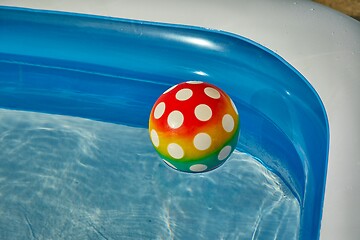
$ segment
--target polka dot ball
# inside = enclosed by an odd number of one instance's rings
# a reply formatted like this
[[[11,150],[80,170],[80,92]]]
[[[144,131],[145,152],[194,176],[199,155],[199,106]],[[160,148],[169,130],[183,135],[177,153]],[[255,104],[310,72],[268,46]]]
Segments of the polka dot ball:
[[[217,87],[208,83],[197,81],[188,81],[174,86],[165,91],[158,99],[155,103],[150,114],[149,125],[149,134],[154,147],[167,165],[177,170],[187,172],[202,172],[209,171],[218,167],[225,162],[235,148],[239,137],[239,119],[238,112],[234,103],[226,93]]]

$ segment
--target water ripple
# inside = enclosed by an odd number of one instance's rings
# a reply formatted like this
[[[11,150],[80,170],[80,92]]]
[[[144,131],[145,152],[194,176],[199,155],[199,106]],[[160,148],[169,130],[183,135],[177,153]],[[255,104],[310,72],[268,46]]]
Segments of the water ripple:
[[[69,117],[17,111],[0,110],[0,222],[0,239],[262,239],[297,239],[299,232],[299,204],[279,178],[248,155],[236,151],[222,167],[211,172],[202,174],[189,174],[176,172],[163,164],[152,148],[146,129],[142,129]]]

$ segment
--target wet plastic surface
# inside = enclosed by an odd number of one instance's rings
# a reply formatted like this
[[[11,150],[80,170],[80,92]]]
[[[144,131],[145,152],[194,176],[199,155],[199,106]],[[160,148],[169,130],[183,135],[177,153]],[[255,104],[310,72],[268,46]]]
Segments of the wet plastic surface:
[[[328,147],[328,129],[326,116],[322,105],[316,93],[302,76],[278,56],[257,44],[233,34],[197,28],[70,14],[5,9],[0,9],[0,67],[1,71],[0,86],[0,106],[4,108],[27,110],[77,116],[117,123],[146,127],[149,112],[158,95],[173,84],[187,80],[203,80],[217,85],[226,91],[235,102],[245,106],[238,111],[242,117],[242,128],[238,148],[246,151],[262,160],[267,166],[280,174],[293,188],[303,206],[302,219],[302,239],[312,239],[318,236],[322,209]]]

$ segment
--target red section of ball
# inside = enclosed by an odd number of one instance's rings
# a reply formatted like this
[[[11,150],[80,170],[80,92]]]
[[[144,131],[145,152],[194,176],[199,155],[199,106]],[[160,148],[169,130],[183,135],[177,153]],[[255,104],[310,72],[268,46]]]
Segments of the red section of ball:
[[[157,130],[165,132],[166,131],[174,131],[168,123],[170,114],[174,111],[178,111],[182,113],[184,117],[183,123],[176,129],[176,133],[183,135],[184,134],[191,134],[196,129],[200,129],[204,126],[208,126],[212,124],[218,124],[223,116],[220,113],[224,111],[223,106],[227,104],[229,100],[226,94],[220,89],[213,85],[206,83],[197,84],[181,83],[169,91],[161,95],[155,104],[154,108],[160,103],[165,103],[165,111],[159,119],[153,119],[156,125]],[[153,113],[151,118],[154,118]]]

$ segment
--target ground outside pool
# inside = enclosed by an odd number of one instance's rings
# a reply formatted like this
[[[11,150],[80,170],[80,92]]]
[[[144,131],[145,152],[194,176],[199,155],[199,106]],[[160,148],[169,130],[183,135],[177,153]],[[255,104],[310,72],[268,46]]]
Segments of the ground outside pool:
[[[3,7],[0,11],[0,148],[0,239],[315,239],[319,234],[328,144],[328,130],[326,114],[319,97],[303,76],[276,54],[256,43],[234,34],[199,28],[121,19]],[[240,138],[235,151],[223,165],[210,172],[193,174],[176,171],[166,165],[153,149],[147,129],[150,111],[158,96],[174,84],[190,80],[205,81],[218,86],[228,94],[237,106],[241,123]]]

